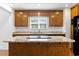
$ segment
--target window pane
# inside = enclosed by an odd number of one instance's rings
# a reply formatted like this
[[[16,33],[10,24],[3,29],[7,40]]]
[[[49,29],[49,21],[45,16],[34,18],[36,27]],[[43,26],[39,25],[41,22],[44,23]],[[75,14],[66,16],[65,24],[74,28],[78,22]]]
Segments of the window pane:
[[[40,24],[40,29],[46,29],[46,24]]]
[[[48,26],[48,20],[49,20],[47,16],[38,16],[40,17],[36,16],[31,16],[30,18],[29,16],[30,22],[30,28],[33,29],[46,29]]]
[[[38,29],[38,24],[31,24],[32,28],[34,29]]]
[[[30,21],[32,22],[38,22],[38,20],[36,19],[32,20]]]

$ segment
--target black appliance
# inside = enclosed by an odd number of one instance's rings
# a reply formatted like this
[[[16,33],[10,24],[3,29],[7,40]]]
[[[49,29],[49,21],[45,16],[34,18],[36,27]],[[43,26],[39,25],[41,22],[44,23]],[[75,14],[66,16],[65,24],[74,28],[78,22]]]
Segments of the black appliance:
[[[74,30],[73,28],[74,32],[74,39],[75,41],[73,45],[73,51],[75,56],[79,56],[79,15],[77,16],[75,16],[73,20]]]

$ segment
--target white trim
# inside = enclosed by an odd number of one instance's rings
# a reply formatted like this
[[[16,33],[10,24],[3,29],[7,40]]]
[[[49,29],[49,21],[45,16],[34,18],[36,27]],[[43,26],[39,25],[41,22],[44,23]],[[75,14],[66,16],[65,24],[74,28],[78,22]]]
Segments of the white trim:
[[[38,16],[41,17],[46,17],[46,29],[50,28],[49,27],[49,17],[47,16]],[[30,17],[39,17],[37,16],[32,16],[28,17],[28,28],[31,29],[32,29],[30,24],[31,20]],[[39,25],[38,24],[38,29],[40,29]],[[38,18],[38,20],[39,20],[39,19]],[[39,23],[39,22],[38,21],[38,23]]]
[[[30,17],[28,17],[28,29],[30,29]]]
[[[6,4],[1,4],[0,7],[1,8],[10,13],[12,13],[13,12],[11,7]]]

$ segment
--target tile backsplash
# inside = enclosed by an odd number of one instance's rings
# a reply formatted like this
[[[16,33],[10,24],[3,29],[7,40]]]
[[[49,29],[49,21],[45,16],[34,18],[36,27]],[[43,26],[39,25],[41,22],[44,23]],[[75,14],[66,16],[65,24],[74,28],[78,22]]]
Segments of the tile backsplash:
[[[28,29],[28,27],[16,27],[15,30],[15,32],[65,32],[63,27],[50,27],[47,29],[39,29],[41,30],[37,29]]]

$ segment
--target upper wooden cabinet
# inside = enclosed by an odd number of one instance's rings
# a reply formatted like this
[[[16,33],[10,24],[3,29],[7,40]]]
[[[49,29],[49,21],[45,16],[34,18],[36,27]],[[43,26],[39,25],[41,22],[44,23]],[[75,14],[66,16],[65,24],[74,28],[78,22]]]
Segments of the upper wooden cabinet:
[[[48,16],[49,18],[49,27],[53,27],[51,26],[58,27],[62,27],[63,25],[63,11],[61,10],[39,10],[41,11],[33,10],[16,10],[15,13],[15,26],[18,27],[28,27],[28,17],[31,16],[38,16],[38,11],[40,14],[39,16]]]
[[[23,13],[25,12],[20,12],[18,11],[16,12],[15,13],[15,26],[18,27],[27,27],[28,25],[28,19],[27,14]]]
[[[49,26],[62,27],[63,25],[63,11],[58,11],[60,12],[53,12],[51,13],[49,23],[50,21]]]
[[[75,6],[71,8],[71,19],[73,19],[73,17],[79,15],[79,4],[75,5]]]

